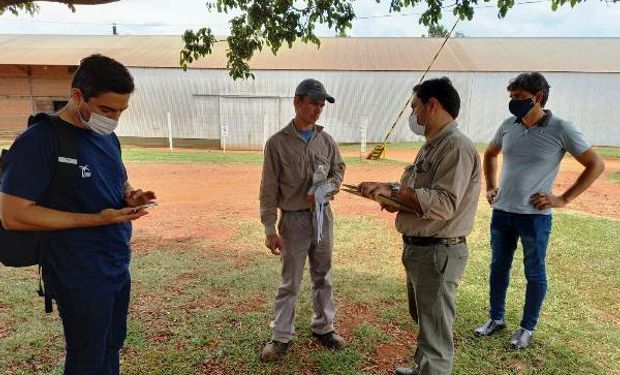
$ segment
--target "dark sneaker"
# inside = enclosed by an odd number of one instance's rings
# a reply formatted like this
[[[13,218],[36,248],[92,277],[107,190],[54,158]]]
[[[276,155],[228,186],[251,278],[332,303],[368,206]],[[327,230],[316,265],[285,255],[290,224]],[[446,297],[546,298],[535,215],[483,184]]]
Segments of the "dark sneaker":
[[[530,343],[532,335],[532,332],[520,327],[519,327],[512,337],[509,343],[511,347],[518,349],[522,349],[527,347]]]
[[[341,349],[345,347],[346,343],[344,339],[333,331],[325,334],[318,334],[313,332],[312,335],[324,346],[328,348],[335,349]]]
[[[395,370],[395,374],[398,375],[418,375],[419,373],[418,369],[416,368],[402,367],[400,367]]]
[[[489,336],[505,328],[507,326],[503,320],[499,321],[496,321],[492,319],[488,319],[482,326],[478,327],[474,330],[474,333],[479,336]]]
[[[285,343],[273,340],[266,344],[262,350],[260,357],[261,361],[268,362],[275,361],[281,358],[285,355],[289,348],[292,344],[292,342]]]

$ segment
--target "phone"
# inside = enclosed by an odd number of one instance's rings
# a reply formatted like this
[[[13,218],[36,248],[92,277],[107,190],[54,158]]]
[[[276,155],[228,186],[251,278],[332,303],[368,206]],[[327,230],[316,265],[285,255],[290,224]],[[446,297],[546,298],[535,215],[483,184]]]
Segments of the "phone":
[[[134,207],[134,210],[132,211],[136,212],[147,209],[152,208],[157,206],[157,203],[155,202],[148,202],[146,204]]]

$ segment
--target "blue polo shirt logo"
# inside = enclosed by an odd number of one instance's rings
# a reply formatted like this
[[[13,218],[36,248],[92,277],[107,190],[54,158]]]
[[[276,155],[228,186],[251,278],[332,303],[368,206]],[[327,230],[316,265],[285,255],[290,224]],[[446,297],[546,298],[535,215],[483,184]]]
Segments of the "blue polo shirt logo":
[[[90,178],[92,174],[90,170],[89,165],[85,165],[83,166],[79,166],[79,167],[81,171],[81,177],[84,178]]]

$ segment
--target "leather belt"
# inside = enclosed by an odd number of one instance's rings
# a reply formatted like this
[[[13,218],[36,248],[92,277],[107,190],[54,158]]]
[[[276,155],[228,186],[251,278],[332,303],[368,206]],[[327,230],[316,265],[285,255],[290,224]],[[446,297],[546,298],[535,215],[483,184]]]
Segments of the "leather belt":
[[[314,212],[315,209],[313,205],[311,208],[302,209],[298,210],[287,210],[281,209],[282,212],[287,213],[295,213],[310,212]],[[328,203],[324,203],[323,206],[327,206],[330,204]]]
[[[437,238],[439,237],[416,237],[403,235],[402,237],[405,244],[411,245],[422,246],[442,245],[449,246],[466,243],[466,237]]]

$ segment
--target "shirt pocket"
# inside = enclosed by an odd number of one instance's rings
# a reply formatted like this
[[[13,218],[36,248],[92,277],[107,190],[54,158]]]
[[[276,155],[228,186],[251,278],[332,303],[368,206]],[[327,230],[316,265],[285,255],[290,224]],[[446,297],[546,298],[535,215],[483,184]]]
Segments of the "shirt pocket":
[[[431,165],[428,161],[424,160],[420,160],[414,164],[414,175],[413,180],[414,188],[430,188],[432,181]]]
[[[290,184],[296,183],[303,177],[305,169],[305,158],[303,154],[299,154],[291,152],[283,152],[280,158],[281,168],[282,168],[281,173],[283,177],[282,183],[287,184],[292,183]]]

